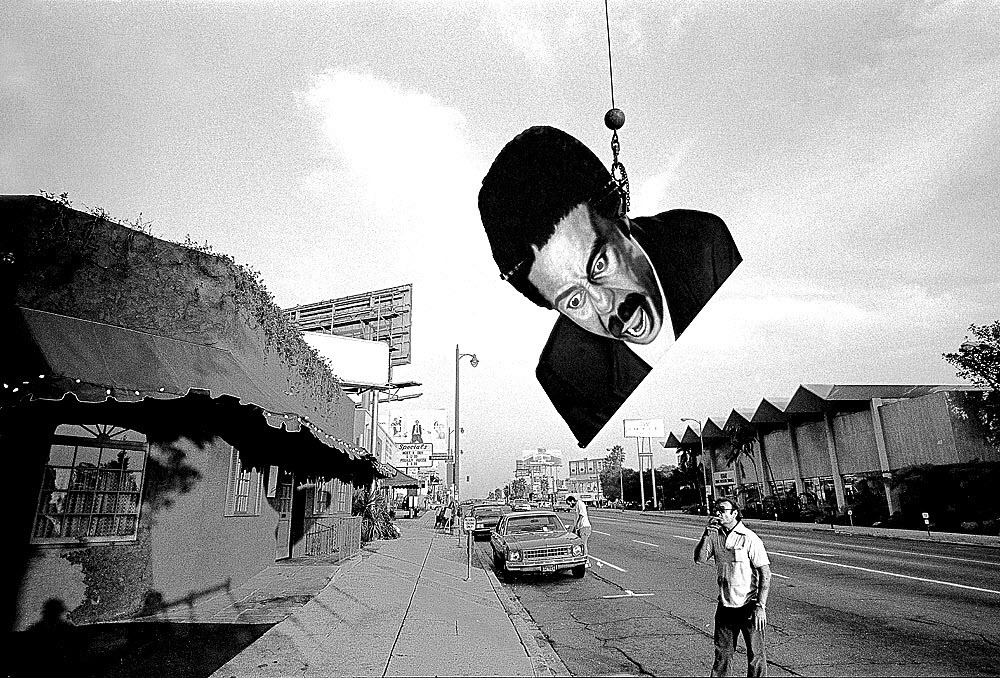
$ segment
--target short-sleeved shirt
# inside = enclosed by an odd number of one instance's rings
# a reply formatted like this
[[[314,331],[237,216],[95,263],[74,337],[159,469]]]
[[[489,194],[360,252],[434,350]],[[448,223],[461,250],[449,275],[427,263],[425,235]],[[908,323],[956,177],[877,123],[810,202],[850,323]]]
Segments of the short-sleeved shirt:
[[[727,536],[713,529],[708,539],[709,557],[715,557],[720,595],[719,599],[724,607],[740,607],[757,601],[757,568],[771,564],[762,541],[756,534],[739,521]]]
[[[590,528],[591,524],[589,518],[586,505],[583,501],[578,499],[575,503],[575,508],[574,510],[577,516],[576,528]]]

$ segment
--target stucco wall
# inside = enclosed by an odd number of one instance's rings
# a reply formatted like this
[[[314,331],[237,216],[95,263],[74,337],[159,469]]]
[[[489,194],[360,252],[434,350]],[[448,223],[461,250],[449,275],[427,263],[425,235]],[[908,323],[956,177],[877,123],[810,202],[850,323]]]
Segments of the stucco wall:
[[[880,409],[889,461],[892,469],[904,468],[919,464],[952,464],[960,461],[956,450],[951,418],[948,410],[946,393],[937,393],[909,400],[901,400],[883,405]]]
[[[878,452],[874,436],[872,417],[869,410],[838,415],[833,418],[834,435],[841,474],[856,474],[872,471],[880,471]]]
[[[778,481],[795,479],[794,469],[792,458],[792,449],[787,429],[780,429],[764,435],[764,453],[766,457],[766,468],[770,469],[769,479]]]
[[[150,592],[167,603],[229,584],[234,588],[274,562],[277,513],[262,497],[260,516],[225,517],[230,446],[217,438],[202,445],[183,439],[173,443],[152,443],[144,483],[139,535],[136,541],[88,545],[36,546],[31,549],[17,601],[15,630],[22,630],[37,620],[43,603],[52,597],[62,601],[74,622],[85,623],[130,617],[138,613]],[[151,472],[152,467],[164,470],[159,473]]]
[[[184,462],[201,476],[190,492],[174,494],[168,505],[160,506],[151,516],[152,587],[168,601],[224,584],[229,579],[234,588],[274,562],[277,513],[263,497],[260,504],[261,516],[224,516],[231,446],[217,439],[202,448],[187,440],[178,441],[172,447],[185,453]]]
[[[822,476],[828,476],[832,474],[825,429],[825,422],[818,421],[800,424],[795,427],[795,434],[800,458],[802,477],[807,478]]]

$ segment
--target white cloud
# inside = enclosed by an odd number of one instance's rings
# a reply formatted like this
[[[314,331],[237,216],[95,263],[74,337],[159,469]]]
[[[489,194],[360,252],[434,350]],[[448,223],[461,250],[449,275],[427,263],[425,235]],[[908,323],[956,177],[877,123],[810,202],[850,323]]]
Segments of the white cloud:
[[[507,47],[521,55],[525,63],[537,77],[543,75],[553,65],[554,53],[550,40],[541,27],[547,23],[538,20],[535,11],[530,5],[502,2],[490,3],[488,11],[491,26],[499,32],[500,37]],[[565,24],[569,30],[573,29],[573,24]]]
[[[630,207],[630,215],[647,215],[656,214],[665,210],[672,203],[667,191],[677,181],[679,168],[684,158],[686,147],[680,147],[672,152],[668,157],[662,170],[648,177],[636,186],[631,186]]]
[[[353,188],[366,189],[371,208],[378,210],[396,209],[432,213],[443,208],[442,201],[458,185],[467,189],[472,172],[472,155],[465,137],[465,118],[461,113],[445,106],[429,95],[369,76],[343,71],[322,74],[303,99],[319,116],[323,139],[332,162],[306,179],[307,186],[313,190],[351,190],[343,186],[330,186],[325,182],[342,173],[348,174]]]

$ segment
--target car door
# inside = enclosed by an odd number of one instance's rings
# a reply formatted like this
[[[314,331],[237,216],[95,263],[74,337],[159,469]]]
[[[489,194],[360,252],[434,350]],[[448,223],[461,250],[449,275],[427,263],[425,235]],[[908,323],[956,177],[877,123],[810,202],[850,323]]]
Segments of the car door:
[[[494,553],[503,553],[503,536],[506,531],[507,517],[502,517],[493,531],[491,531],[490,537],[491,543]]]

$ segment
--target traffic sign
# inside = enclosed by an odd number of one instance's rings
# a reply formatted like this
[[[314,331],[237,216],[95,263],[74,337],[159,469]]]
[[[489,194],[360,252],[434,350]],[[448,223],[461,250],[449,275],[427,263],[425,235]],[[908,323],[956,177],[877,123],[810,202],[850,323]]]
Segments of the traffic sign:
[[[466,516],[463,520],[463,526],[464,530],[469,531],[474,530],[476,526],[476,520],[474,516]]]

